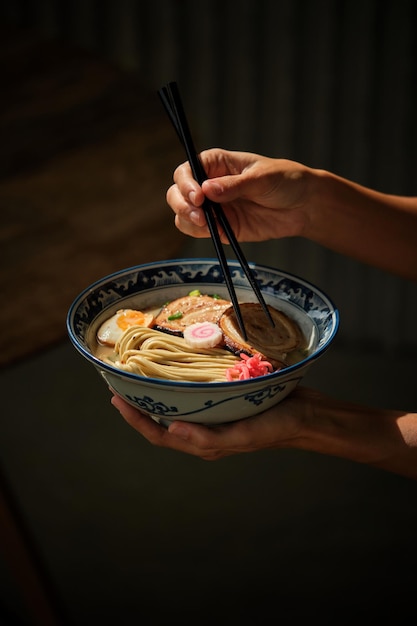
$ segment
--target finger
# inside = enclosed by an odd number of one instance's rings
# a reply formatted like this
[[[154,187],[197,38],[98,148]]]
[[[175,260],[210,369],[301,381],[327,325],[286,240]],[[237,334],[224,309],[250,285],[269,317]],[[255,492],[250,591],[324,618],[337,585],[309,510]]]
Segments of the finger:
[[[177,451],[186,453],[203,458],[199,449],[194,447],[193,440],[194,436],[188,437],[188,431],[186,435],[177,430],[177,434],[170,433],[168,429],[158,423],[150,417],[142,413],[137,409],[123,400],[120,396],[113,395],[111,402],[113,406],[117,409],[126,422],[153,445],[165,448],[169,448]]]
[[[189,200],[189,198],[183,195],[177,184],[173,184],[167,189],[166,196],[166,200],[168,204],[172,209],[176,213],[184,214],[185,215],[189,213],[194,210],[198,210],[196,206]]]
[[[202,185],[202,190],[206,197],[215,202],[223,204],[230,203],[237,200],[252,200],[263,199],[264,195],[270,187],[270,183],[266,177],[257,177],[247,172],[246,173],[229,175],[218,178],[211,178],[204,181]]]
[[[167,190],[166,197],[168,204],[176,214],[175,223],[178,229],[185,234],[195,237],[208,237],[208,231],[206,221],[203,210],[195,207],[182,195],[177,185],[173,185]]]
[[[207,427],[200,425],[177,421],[169,425],[168,430],[169,433],[187,442],[193,449],[198,451],[198,455],[205,460],[215,460],[241,452],[249,451],[251,448],[252,430],[250,420],[241,420],[223,425]]]
[[[208,178],[216,178],[239,173],[246,167],[257,160],[258,156],[252,153],[236,151],[231,151],[218,148],[211,148],[201,152],[199,156],[205,171]]]
[[[194,238],[206,238],[210,237],[210,233],[203,213],[202,215],[203,225],[199,226],[191,222],[188,215],[184,218],[179,215],[176,215],[175,220],[175,224],[178,229],[185,234]],[[200,219],[197,220],[200,221]]]
[[[111,399],[111,403],[119,412],[125,420],[126,422],[150,441],[156,441],[161,439],[163,435],[163,432],[167,430],[148,416],[142,413],[137,409],[126,402],[120,397],[114,394]]]
[[[188,162],[186,162],[177,167],[174,172],[173,179],[185,200],[191,205],[195,207],[200,207],[204,201],[204,195],[200,186],[193,176]]]

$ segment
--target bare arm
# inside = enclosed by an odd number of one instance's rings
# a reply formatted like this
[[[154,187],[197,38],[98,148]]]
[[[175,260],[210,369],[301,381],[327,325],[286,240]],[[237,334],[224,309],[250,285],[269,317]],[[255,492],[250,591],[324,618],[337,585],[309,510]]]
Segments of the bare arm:
[[[167,191],[167,200],[175,213],[177,228],[194,237],[208,237],[209,233],[200,207],[205,196],[222,204],[239,241],[261,241],[275,238],[299,236],[312,240],[338,252],[411,280],[417,280],[417,197],[406,197],[384,194],[362,186],[327,171],[310,168],[298,163],[282,159],[273,159],[249,153],[213,149],[202,153],[201,158],[209,177],[201,188],[193,179],[187,162],[178,167],[174,175],[175,184]]]
[[[315,170],[313,175],[317,177],[316,190],[311,200],[311,217],[305,230],[304,236],[336,251],[371,265],[412,280],[417,280],[417,198],[388,195],[364,187],[332,174]]]
[[[201,157],[209,179],[200,187],[193,178],[187,163],[178,167],[174,175],[174,183],[167,192],[167,199],[174,212],[177,227],[187,234],[196,237],[208,237],[209,233],[201,207],[205,195],[214,201],[221,203],[239,241],[260,241],[283,237],[302,236],[348,256],[412,280],[417,280],[417,199],[384,194],[364,187],[325,171],[309,168],[301,164],[281,159],[272,159],[254,154],[213,149],[203,152]],[[116,396],[111,400],[127,422],[153,444],[212,460],[235,454],[265,449],[295,448],[348,459],[417,480],[417,413],[377,409],[336,400],[311,389],[297,388],[289,397],[275,407],[253,418],[210,428],[201,425],[175,422],[165,429]]]
[[[210,428],[200,425],[174,421],[167,430],[115,395],[111,401],[129,424],[153,444],[190,454],[206,460],[215,460],[232,455],[266,449],[294,448],[342,458],[371,466],[417,480],[417,415],[401,411],[383,410],[360,406],[331,398],[315,390],[298,388],[286,399],[275,407],[253,418]]]

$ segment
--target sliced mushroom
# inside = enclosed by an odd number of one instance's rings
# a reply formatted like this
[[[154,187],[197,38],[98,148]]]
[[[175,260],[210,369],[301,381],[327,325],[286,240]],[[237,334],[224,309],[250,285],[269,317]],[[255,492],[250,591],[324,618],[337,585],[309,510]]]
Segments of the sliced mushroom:
[[[251,355],[259,353],[272,363],[275,368],[285,366],[287,354],[301,345],[303,337],[298,324],[284,313],[268,305],[275,327],[271,326],[260,304],[256,303],[241,303],[240,307],[247,336],[247,342],[242,336],[233,307],[227,308],[220,318],[219,324],[224,336],[225,344],[232,352],[238,354],[242,352]]]

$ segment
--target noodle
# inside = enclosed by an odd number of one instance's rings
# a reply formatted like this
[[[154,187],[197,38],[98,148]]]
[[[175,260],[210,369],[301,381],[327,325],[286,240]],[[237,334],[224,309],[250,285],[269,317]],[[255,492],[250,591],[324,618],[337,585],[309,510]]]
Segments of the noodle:
[[[115,346],[116,361],[107,361],[122,370],[148,377],[160,378],[179,381],[202,382],[226,382],[226,370],[236,364],[238,357],[221,348],[197,349],[188,345],[183,337],[167,334],[147,327],[133,326],[125,331]]]

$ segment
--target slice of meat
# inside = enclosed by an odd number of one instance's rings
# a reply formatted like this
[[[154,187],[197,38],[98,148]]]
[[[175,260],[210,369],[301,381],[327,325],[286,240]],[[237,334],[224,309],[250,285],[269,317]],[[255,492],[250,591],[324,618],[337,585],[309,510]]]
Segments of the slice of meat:
[[[231,302],[226,300],[216,298],[206,295],[199,295],[195,296],[187,296],[179,298],[168,303],[155,318],[152,328],[178,335],[182,335],[185,328],[194,323],[207,321],[214,323],[218,323],[220,318],[224,311],[231,307]]]
[[[303,337],[299,326],[284,313],[268,305],[275,327],[272,327],[259,303],[241,303],[240,307],[247,335],[247,341],[242,337],[233,306],[225,310],[220,319],[219,324],[224,336],[225,344],[233,353],[238,354],[242,352],[251,355],[259,353],[272,363],[275,368],[285,365],[287,354],[301,345]]]

